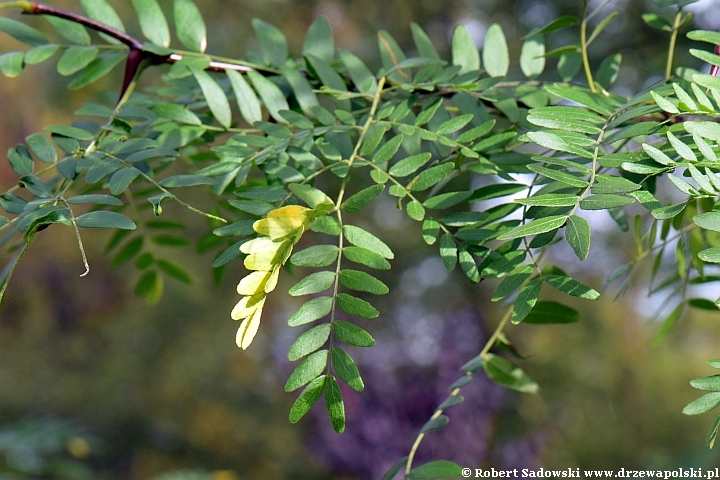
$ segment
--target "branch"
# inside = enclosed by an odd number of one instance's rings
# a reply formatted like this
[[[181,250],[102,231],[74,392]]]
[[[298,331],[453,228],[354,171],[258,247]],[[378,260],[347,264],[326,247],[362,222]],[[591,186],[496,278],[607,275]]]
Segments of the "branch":
[[[37,2],[10,2],[16,6],[23,8],[23,14],[34,15],[39,15],[43,14],[66,19],[87,27],[99,32],[104,33],[128,46],[132,50],[143,50],[143,42],[115,28],[79,14],[47,5]]]

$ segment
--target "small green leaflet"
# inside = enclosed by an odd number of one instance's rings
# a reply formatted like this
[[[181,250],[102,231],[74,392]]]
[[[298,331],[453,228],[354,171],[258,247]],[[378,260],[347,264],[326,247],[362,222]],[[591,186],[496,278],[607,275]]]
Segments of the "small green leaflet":
[[[390,248],[381,240],[375,236],[361,228],[351,225],[344,225],[343,231],[347,240],[352,244],[358,247],[362,247],[383,257],[390,260],[394,258],[394,255]]]
[[[695,415],[707,412],[719,406],[720,406],[720,391],[706,394],[685,406],[683,410],[683,414],[688,415]]]
[[[526,224],[516,227],[510,231],[499,236],[498,240],[510,240],[523,237],[529,235],[534,235],[551,231],[563,226],[568,218],[566,215],[555,215],[533,220]]]
[[[295,253],[290,257],[290,261],[294,266],[309,267],[324,267],[334,263],[337,258],[339,251],[338,247],[335,245],[315,245]]]
[[[333,332],[338,340],[348,345],[363,347],[370,347],[375,345],[375,341],[369,333],[360,327],[348,322],[340,320],[336,320],[333,324]]]
[[[170,46],[170,33],[167,21],[157,0],[132,0],[133,6],[137,14],[143,35],[149,40],[155,44],[166,48]]]
[[[580,208],[584,210],[599,210],[617,208],[632,204],[636,200],[633,198],[619,195],[609,194],[590,195],[579,202]]]
[[[321,59],[326,62],[332,62],[335,49],[332,30],[329,22],[326,17],[322,16],[316,19],[309,27],[305,37],[302,49],[303,56],[311,54]]]
[[[205,52],[207,45],[207,30],[201,13],[192,0],[174,0],[173,10],[176,34],[181,43],[189,49],[196,52]],[[96,0],[86,0],[90,2]]]
[[[504,358],[493,354],[488,353],[484,356],[483,368],[490,379],[499,384],[523,393],[537,393],[539,389],[538,385],[518,367]]]
[[[530,265],[520,265],[511,271],[496,288],[491,299],[494,302],[498,301],[510,295],[528,279],[535,269]]]
[[[709,248],[702,251],[698,253],[698,257],[702,260],[709,263],[720,263],[720,247],[712,247],[714,248]]]
[[[327,376],[320,376],[312,381],[303,391],[292,406],[289,415],[289,421],[292,423],[297,423],[309,410],[317,401],[323,393],[326,377]]]
[[[285,385],[285,392],[291,392],[297,390],[319,376],[325,369],[328,359],[328,350],[321,350],[310,355],[298,366],[288,379]]]
[[[290,348],[287,357],[289,361],[296,361],[316,351],[323,346],[328,339],[330,334],[331,327],[330,323],[324,323],[308,330],[297,338]]]
[[[693,218],[693,222],[700,227],[706,230],[712,230],[710,231],[720,232],[720,212],[708,212],[698,215]]]
[[[450,234],[446,233],[440,238],[440,243],[439,245],[441,258],[446,269],[452,271],[456,266],[458,258],[458,249],[455,241]]]
[[[128,230],[133,230],[137,228],[136,224],[131,219],[120,213],[109,211],[94,211],[83,214],[76,218],[76,223],[79,227],[88,228],[112,228]]]
[[[584,261],[587,257],[589,252],[591,234],[588,222],[583,218],[576,215],[571,215],[568,219],[566,229],[566,239],[579,259]]]
[[[369,303],[361,299],[341,292],[337,297],[337,306],[345,313],[367,319],[373,319],[379,317],[379,311],[376,309]]]
[[[264,58],[267,64],[277,67],[282,67],[288,55],[288,46],[287,41],[283,33],[275,26],[256,18],[252,20],[252,25],[258,38]]]
[[[255,93],[241,74],[233,70],[227,69],[226,74],[231,83],[241,115],[245,121],[251,125],[258,121],[262,121],[262,113],[260,103]]]
[[[449,418],[445,415],[439,415],[438,417],[432,418],[426,422],[424,426],[420,429],[420,433],[425,433],[429,432],[443,429],[449,422]]]
[[[288,319],[288,325],[293,327],[313,322],[321,318],[330,313],[332,306],[332,297],[327,296],[323,296],[312,299],[301,306],[299,310]]]
[[[472,71],[476,71],[480,69],[480,54],[473,40],[464,25],[457,25],[453,31],[452,40],[452,64],[461,67],[459,74],[466,73]]]
[[[508,48],[505,36],[501,27],[497,24],[492,24],[488,30],[485,39],[483,47],[483,63],[488,74],[492,77],[506,76],[509,68],[509,59]]]
[[[561,291],[570,295],[590,300],[594,300],[599,298],[600,294],[591,288],[586,286],[580,282],[570,277],[561,275],[547,275],[543,278],[548,284]]]
[[[189,66],[190,70],[198,82],[200,86],[209,108],[215,118],[223,127],[228,128],[232,121],[231,111],[229,102],[223,90],[210,74],[193,66]]]
[[[64,52],[58,61],[57,66],[57,70],[61,75],[66,76],[76,73],[84,68],[97,57],[99,50],[97,46],[71,46]]]
[[[290,109],[284,94],[277,85],[256,71],[252,70],[246,73],[248,77],[258,93],[268,111],[272,117],[280,122],[285,121],[278,112]]]
[[[561,324],[574,323],[579,321],[580,315],[576,310],[554,301],[538,301],[523,321],[524,324]]]
[[[542,33],[536,33],[525,40],[522,46],[520,58],[520,66],[524,75],[529,78],[534,78],[541,74],[545,67],[545,48],[544,37]]]
[[[354,213],[360,210],[366,206],[379,195],[385,189],[384,185],[374,185],[356,193],[343,202],[342,209],[349,213]]]
[[[327,290],[333,285],[335,278],[335,272],[323,271],[314,273],[306,277],[295,285],[289,290],[289,294],[293,296],[300,296],[314,294]]]
[[[0,31],[4,32],[11,36],[17,40],[28,45],[35,46],[45,45],[49,43],[46,37],[37,30],[25,24],[9,18],[4,17],[0,17]]]
[[[326,377],[325,388],[325,400],[327,409],[334,429],[336,433],[342,433],[345,428],[345,413],[341,390],[335,378],[331,375]]]
[[[536,303],[542,287],[542,280],[539,278],[535,278],[522,288],[517,298],[514,303],[511,319],[512,324],[519,324],[527,316]]]
[[[576,205],[579,200],[578,196],[571,194],[546,194],[544,195],[538,195],[527,198],[516,199],[515,202],[525,205],[532,206],[557,207],[572,206]]]
[[[340,378],[342,380],[352,388],[358,392],[364,390],[364,384],[355,363],[352,359],[343,349],[337,347],[333,349],[332,356],[333,367]]]
[[[356,270],[344,269],[339,272],[340,282],[347,288],[358,291],[365,292],[377,295],[383,295],[388,293],[389,289],[385,284],[368,273]]]

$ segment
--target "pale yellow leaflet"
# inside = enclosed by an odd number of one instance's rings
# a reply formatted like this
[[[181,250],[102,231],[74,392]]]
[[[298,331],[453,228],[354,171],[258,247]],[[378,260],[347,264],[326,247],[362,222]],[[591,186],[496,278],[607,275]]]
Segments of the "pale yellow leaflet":
[[[263,307],[266,297],[264,293],[261,293],[256,295],[243,297],[232,310],[231,317],[235,320],[242,320],[252,315],[257,310]]]
[[[238,330],[236,337],[236,344],[243,349],[246,349],[252,342],[258,330],[262,311],[262,307],[260,307],[249,317],[244,320]]]

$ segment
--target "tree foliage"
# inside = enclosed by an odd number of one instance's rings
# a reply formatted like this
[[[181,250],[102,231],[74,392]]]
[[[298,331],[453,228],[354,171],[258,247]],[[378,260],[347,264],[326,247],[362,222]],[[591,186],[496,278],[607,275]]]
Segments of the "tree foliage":
[[[507,302],[506,313],[481,351],[464,365],[449,394],[418,434],[415,444],[386,478],[402,470],[407,478],[443,478],[459,474],[458,465],[440,459],[414,468],[413,457],[424,435],[447,425],[446,410],[461,402],[460,392],[480,369],[490,380],[521,393],[536,393],[539,387],[514,361],[498,354],[509,323],[558,324],[577,322],[580,314],[561,302],[540,299],[544,289],[594,301],[601,295],[547,260],[546,253],[557,243],[566,242],[580,261],[591,253],[591,226],[584,212],[606,210],[620,230],[635,236],[637,258],[609,276],[608,282],[621,281],[621,293],[643,261],[653,262],[649,293],[667,292],[677,302],[656,337],[661,340],[689,307],[717,311],[720,299],[690,297],[689,286],[719,282],[720,244],[720,152],[720,79],[688,68],[673,69],[675,40],[690,17],[682,11],[688,1],[658,1],[659,6],[675,8],[674,22],[652,13],[642,17],[649,26],[669,33],[666,79],[627,97],[611,92],[623,59],[617,52],[592,68],[586,52],[618,14],[599,9],[556,20],[526,35],[519,59],[511,58],[501,26],[490,26],[480,52],[462,24],[452,32],[451,59],[443,60],[419,25],[411,25],[417,56],[408,55],[386,31],[377,33],[382,68],[375,72],[349,50],[336,50],[328,21],[321,17],[308,29],[299,58],[290,54],[284,33],[262,20],[252,21],[261,49],[247,61],[207,55],[207,28],[192,0],[174,0],[171,20],[181,49],[172,47],[168,18],[156,0],[132,0],[145,41],[130,36],[113,8],[105,0],[81,1],[87,16],[25,1],[0,4],[44,17],[58,35],[52,41],[35,28],[9,18],[0,18],[0,31],[29,46],[27,50],[0,54],[0,70],[7,77],[19,76],[26,67],[56,58],[58,74],[72,77],[67,88],[80,89],[126,65],[116,105],[89,103],[75,113],[82,118],[72,126],[52,124],[8,152],[8,161],[19,182],[0,196],[0,245],[14,255],[1,274],[0,300],[13,273],[35,235],[54,223],[73,228],[88,272],[82,241],[84,228],[116,229],[107,246],[113,267],[132,261],[141,274],[134,290],[152,305],[161,298],[166,277],[188,283],[193,279],[173,258],[173,248],[191,243],[183,223],[165,218],[162,202],[175,202],[208,220],[208,228],[196,247],[217,252],[212,266],[219,276],[242,263],[248,272],[237,285],[238,300],[229,316],[238,321],[237,346],[249,349],[280,276],[297,267],[299,278],[289,294],[309,298],[288,320],[289,327],[308,326],[289,348],[288,359],[299,363],[284,385],[287,392],[300,392],[288,416],[297,423],[321,397],[338,434],[346,427],[341,381],[358,392],[365,388],[360,371],[344,346],[371,347],[376,342],[364,326],[381,315],[372,298],[390,291],[378,276],[390,267],[395,253],[366,225],[358,225],[354,216],[383,194],[394,197],[400,210],[419,223],[423,241],[435,246],[447,270],[460,269],[471,284],[498,278],[491,300]],[[686,35],[699,44],[689,53],[717,69],[720,65],[720,33],[694,30]],[[686,414],[700,414],[720,406],[720,383],[715,376],[692,381],[693,387],[710,392],[684,408]],[[545,37],[572,28],[578,42],[546,52]],[[202,190],[216,206],[205,212],[182,199],[187,188]],[[163,85],[135,92],[148,68],[163,68]],[[675,267],[670,278],[658,278],[669,252]],[[316,233],[317,244],[298,246],[308,230]],[[708,433],[708,445],[714,445],[720,416]],[[557,57],[557,72],[546,71],[547,62]],[[604,16],[589,32],[591,19]]]

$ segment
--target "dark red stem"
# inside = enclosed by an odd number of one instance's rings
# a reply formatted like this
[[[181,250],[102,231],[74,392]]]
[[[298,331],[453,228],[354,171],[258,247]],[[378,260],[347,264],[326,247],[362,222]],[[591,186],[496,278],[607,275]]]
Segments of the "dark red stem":
[[[70,11],[65,10],[46,5],[38,2],[32,2],[32,12],[22,12],[36,15],[45,14],[73,21],[97,31],[108,35],[127,45],[132,50],[143,50],[143,43],[131,36],[119,30],[97,21]]]

